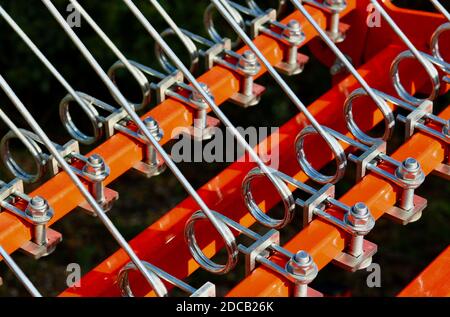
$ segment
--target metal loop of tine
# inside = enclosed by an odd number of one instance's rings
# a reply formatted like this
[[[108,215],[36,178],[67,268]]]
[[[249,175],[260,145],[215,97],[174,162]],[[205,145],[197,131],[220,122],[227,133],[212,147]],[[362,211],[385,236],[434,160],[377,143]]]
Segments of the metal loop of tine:
[[[95,213],[118,243],[125,251],[149,284],[154,288],[159,297],[164,295],[164,285],[154,273],[147,270],[133,250],[118,230],[107,216],[104,211],[93,196],[83,184],[61,154],[42,129],[27,109],[1,75],[0,76],[0,85],[17,109],[25,119],[33,130],[55,159],[59,165],[68,175],[72,181],[91,207]],[[79,97],[67,82],[47,59],[23,32],[5,10],[0,5],[0,14],[21,37],[52,73],[75,98]],[[16,135],[20,135],[20,131],[2,110],[0,108],[0,115],[7,124],[12,131],[19,131]],[[52,6],[51,1],[44,1],[46,5]],[[78,101],[82,105],[83,101]],[[53,8],[57,13],[56,8]],[[64,22],[65,20],[61,17]]]
[[[155,273],[159,278],[177,287],[191,296],[189,297],[216,297],[216,292],[215,285],[210,282],[206,282],[204,285],[197,289],[182,281],[153,265],[145,261],[143,261],[144,266],[150,271]],[[129,272],[137,269],[134,263],[130,262],[119,271],[117,278],[117,283],[121,291],[122,297],[133,297],[135,296],[131,288],[129,277]],[[164,285],[165,296],[167,295],[168,291]]]
[[[295,255],[279,245],[280,241],[279,232],[272,229],[262,236],[219,213],[213,211],[227,226],[255,241],[248,248],[241,244],[238,245],[238,249],[245,257],[246,264],[245,269],[246,275],[249,275],[256,267],[259,264],[285,277],[295,284],[294,292],[294,296],[298,297],[315,296],[321,296],[321,294],[308,288],[308,284],[314,280],[318,273],[318,269],[311,256],[306,251],[298,251]],[[197,242],[195,226],[198,222],[207,219],[203,212],[197,210],[190,218],[186,224],[185,231],[185,238],[188,242],[189,249],[195,260],[203,267],[215,268],[217,270],[224,266],[213,261],[206,256]],[[273,262],[268,257],[273,254],[280,256],[287,260],[284,268]]]
[[[334,259],[334,263],[343,268],[350,271],[355,271],[367,267],[371,262],[372,257],[376,252],[378,246],[364,239],[364,236],[368,234],[375,225],[375,221],[368,208],[365,204],[360,202],[351,207],[344,204],[334,198],[334,186],[329,184],[323,186],[318,190],[278,171],[273,172],[278,178],[311,196],[305,200],[298,198],[294,198],[292,192],[284,193],[279,192],[286,212],[286,208],[289,208],[289,212],[294,212],[298,205],[302,209],[302,227],[306,227],[312,221],[314,217],[318,217],[326,221],[332,225],[350,234],[349,243],[342,253]],[[268,227],[274,227],[280,229],[288,223],[281,220],[277,220],[270,217],[259,208],[253,197],[251,189],[251,182],[255,179],[265,175],[257,168],[253,168],[243,181],[242,191],[246,206],[258,222]],[[327,212],[327,209],[331,209],[343,211],[343,217],[339,218]]]
[[[432,101],[439,95],[440,85],[439,74],[434,65],[438,66],[448,74],[450,71],[450,65],[436,58],[418,50],[403,32],[386,11],[378,2],[377,0],[370,0],[374,7],[383,17],[388,23],[391,28],[408,48],[408,50],[399,54],[391,65],[390,73],[392,78],[392,82],[399,96],[406,101],[414,105],[420,105],[423,101],[428,100]],[[399,63],[403,60],[413,58],[417,59],[428,75],[432,85],[432,90],[429,96],[425,99],[416,98],[407,91],[401,83],[399,71]]]
[[[33,117],[26,107],[17,96],[5,80],[1,74],[0,76],[0,86],[9,98],[13,104],[29,125],[42,141],[61,167],[67,174],[99,218],[121,247],[123,248],[130,258],[136,265],[144,276],[148,283],[155,289],[157,293],[162,295],[161,286],[162,284],[154,273],[147,271],[135,253],[125,239],[107,216],[104,211],[93,196],[80,180],[67,162]],[[0,116],[12,131],[20,131],[17,127],[0,108]],[[6,12],[5,12],[1,6],[0,11],[4,17]]]
[[[308,110],[271,64],[264,55],[257,47],[233,18],[229,10],[230,6],[227,1],[211,0],[218,10],[244,42],[255,54],[283,91],[294,104],[305,116],[318,133],[327,144],[338,162],[336,175],[320,179],[320,182],[325,184],[330,182],[335,183],[343,176],[343,172],[347,163],[344,151],[336,139],[327,133]],[[323,36],[329,40],[326,35],[314,21],[311,16],[310,17],[318,29],[323,32]],[[330,41],[333,46],[335,44]],[[303,7],[299,4],[302,9]]]
[[[234,136],[242,147],[246,150],[262,171],[276,187],[286,187],[286,185],[274,176],[272,171],[265,165],[251,146],[246,141],[222,111],[218,107],[208,93],[183,64],[177,56],[142,13],[131,0],[122,0],[128,7],[148,32],[159,44],[166,54],[183,74],[186,78],[198,92],[211,109],[217,116],[221,122],[225,125]],[[223,274],[229,271],[235,266],[236,262],[231,259],[236,259],[237,253],[232,253],[228,249],[228,260],[225,265],[213,266],[209,265],[206,263],[200,263],[204,269],[217,274]],[[159,12],[165,12],[156,0],[149,0]],[[175,24],[167,13],[161,15],[170,21],[170,24]],[[208,214],[205,215],[209,218]]]
[[[22,284],[33,297],[42,297],[41,293],[40,293],[34,285],[25,274],[17,264],[12,258],[5,250],[1,245],[0,248],[0,257],[2,257],[6,264]]]
[[[437,10],[446,18],[448,22],[443,24],[436,29],[431,38],[431,45],[432,52],[434,57],[444,62],[444,58],[441,54],[439,47],[439,39],[442,33],[450,31],[450,14],[438,0],[430,0]]]
[[[291,20],[286,24],[277,21],[277,12],[287,4],[287,2],[279,3],[278,11],[274,9],[263,10],[253,1],[247,1],[247,6],[242,5],[232,1],[228,1],[229,7],[229,13],[234,16],[236,13],[239,18],[235,20],[243,30],[248,30],[252,38],[256,38],[260,34],[264,34],[272,38],[287,48],[287,51],[282,60],[274,67],[282,73],[289,76],[301,73],[309,59],[308,56],[298,53],[298,49],[305,39],[305,35],[299,22],[295,20]],[[214,23],[214,14],[217,10],[214,4],[210,4],[206,9],[204,18],[206,27],[209,34],[218,34]],[[221,40],[223,44],[228,39],[223,38]],[[247,16],[246,20],[241,16]],[[220,38],[222,37],[218,35],[216,37]]]
[[[224,272],[226,272],[234,267],[237,259],[236,258],[238,253],[235,239],[232,233],[227,226],[217,219],[205,203],[168,155],[133,109],[111,80],[79,38],[69,26],[66,21],[49,0],[41,0],[67,34],[76,45],[82,54],[99,76],[108,88],[115,96],[120,101],[120,105],[125,109],[130,118],[137,126],[147,141],[150,142],[186,190],[194,199],[208,218],[223,240],[228,254],[228,260],[226,268],[224,268]],[[129,65],[129,69],[132,68],[127,59],[98,26],[76,0],[70,0],[78,12],[80,12],[89,24],[120,60],[124,65]],[[142,262],[132,261],[139,269],[143,274],[143,272],[151,273],[146,271]],[[152,272],[152,276],[156,275]],[[139,13],[140,11],[136,8]]]

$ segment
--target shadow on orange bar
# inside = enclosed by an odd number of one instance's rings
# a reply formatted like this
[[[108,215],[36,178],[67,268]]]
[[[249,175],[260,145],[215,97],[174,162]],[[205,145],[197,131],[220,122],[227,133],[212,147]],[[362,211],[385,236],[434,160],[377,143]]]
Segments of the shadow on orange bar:
[[[440,255],[403,290],[397,295],[400,297],[450,297],[450,246],[448,246]]]

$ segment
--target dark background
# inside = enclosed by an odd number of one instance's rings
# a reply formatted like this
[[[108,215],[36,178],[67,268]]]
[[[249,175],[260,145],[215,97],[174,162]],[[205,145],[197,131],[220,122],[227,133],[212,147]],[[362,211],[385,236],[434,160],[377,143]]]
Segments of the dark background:
[[[431,175],[418,192],[429,200],[429,205],[420,222],[403,227],[381,219],[368,239],[376,242],[380,247],[375,261],[382,266],[382,288],[371,289],[364,286],[367,272],[347,273],[330,265],[321,271],[313,286],[324,293],[333,295],[394,296],[449,244],[450,238],[449,228],[450,212],[448,197],[450,192],[448,183]],[[63,233],[64,241],[50,257],[34,261],[18,253],[13,256],[44,295],[56,295],[65,289],[65,270],[68,263],[80,263],[84,275],[117,249],[117,245],[98,220],[92,218],[80,212],[72,212],[53,227]],[[65,143],[69,136],[63,131],[57,112],[59,102],[65,94],[64,90],[13,32],[4,21],[0,21],[0,71],[55,142]],[[0,0],[1,4],[76,89],[113,104],[111,97],[100,81],[40,2],[21,0]],[[146,181],[133,172],[128,172],[111,186],[122,196],[109,216],[127,239],[131,239],[184,198],[186,194],[170,172]],[[125,54],[130,58],[157,69],[153,52],[153,42],[120,1],[92,1],[79,1]],[[226,105],[222,108],[237,126],[280,126],[295,114],[295,110],[277,89],[271,89],[265,94],[260,106],[245,111],[232,105]],[[326,68],[313,58],[302,75],[287,80],[305,103],[309,104],[331,87],[331,78]],[[179,25],[197,33],[205,35],[202,22],[202,15],[208,1],[173,1],[160,1]],[[82,27],[76,31],[103,67],[106,69],[117,60],[93,33],[83,20]],[[196,188],[202,185],[224,168],[226,164],[196,164],[180,164],[181,169]],[[227,276],[214,277],[204,272],[197,272],[189,279],[197,287],[201,281],[210,280],[217,283],[220,296],[224,294],[243,277],[242,266]],[[25,291],[3,264],[0,264],[0,274],[4,279],[4,286],[0,287],[0,296],[26,295]],[[158,30],[163,30],[166,26],[146,1],[135,1]],[[395,1],[399,5],[413,8],[431,10],[431,6],[428,1],[406,1]],[[4,95],[0,94],[0,104],[21,126],[25,126]],[[53,1],[63,13],[68,1]],[[2,167],[0,175],[3,180],[10,180],[11,176]],[[341,191],[346,190],[352,184],[350,178],[343,181]],[[286,237],[292,236],[296,229],[292,227],[287,230]],[[16,155],[26,159],[26,154],[18,149]],[[0,125],[1,135],[8,132],[4,125]],[[124,88],[134,91],[134,86],[125,84]],[[270,80],[263,78],[261,82],[269,84]]]

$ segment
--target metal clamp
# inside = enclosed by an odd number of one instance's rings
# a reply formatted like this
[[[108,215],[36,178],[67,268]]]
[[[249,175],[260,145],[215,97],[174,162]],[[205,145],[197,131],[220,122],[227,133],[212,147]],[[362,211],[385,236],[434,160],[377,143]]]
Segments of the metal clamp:
[[[219,65],[224,67],[235,73],[243,79],[239,92],[230,97],[229,101],[245,108],[258,104],[261,96],[265,92],[265,87],[254,83],[254,76],[258,74],[261,68],[259,63],[255,56],[250,50],[241,55],[231,50],[232,45],[230,39],[224,38],[219,42],[212,41],[180,28],[180,32],[194,45],[193,50],[188,53],[191,55],[191,60],[198,64],[200,56],[204,58],[206,69],[210,69],[215,65]],[[174,68],[168,61],[168,59],[159,45],[155,44],[155,51],[158,59],[163,68],[169,70]],[[161,36],[171,36],[175,35],[175,31],[171,29],[166,29]],[[191,62],[190,69],[197,69],[199,65],[195,65]],[[196,47],[195,43],[203,47]]]
[[[142,262],[144,266],[153,277],[156,282],[154,286],[155,287],[159,288],[159,294],[163,294],[164,297],[168,296],[168,291],[162,281],[163,280],[175,286],[190,295],[190,297],[216,297],[216,290],[215,285],[210,282],[206,282],[204,285],[197,289],[196,289],[175,277],[153,265],[143,260]],[[117,284],[121,291],[122,297],[133,297],[135,296],[131,288],[129,278],[129,271],[137,271],[136,264],[130,262],[120,270],[117,279]]]
[[[156,92],[156,104],[162,103],[166,98],[171,97],[186,104],[194,109],[194,123],[192,127],[188,129],[183,129],[183,131],[190,135],[194,140],[207,140],[213,137],[216,128],[221,122],[213,117],[207,115],[208,106],[197,91],[190,86],[184,83],[182,72],[176,71],[168,75],[166,75],[142,64],[129,60],[131,65],[140,76],[147,78],[147,83],[150,88]],[[109,69],[108,74],[114,83],[116,76],[116,72],[120,69],[125,68],[124,64],[119,60]],[[149,81],[149,77],[157,78],[158,82],[154,83]],[[145,98],[145,89],[142,89],[143,101]],[[206,89],[208,87],[203,84]]]
[[[306,64],[309,60],[309,57],[303,54],[298,53],[299,48],[306,38],[301,25],[297,20],[290,20],[287,25],[281,23],[276,20],[276,12],[274,9],[270,9],[263,12],[253,12],[254,19],[249,22],[250,26],[250,35],[254,38],[262,33],[282,43],[283,45],[288,47],[287,51],[281,62],[274,67],[282,73],[290,76],[298,74],[302,72]]]
[[[324,0],[321,2],[314,0],[303,0],[302,2],[323,10],[327,12],[331,13],[331,17],[329,30],[327,30],[327,34],[334,43],[342,43],[345,39],[345,31],[343,27],[340,22],[340,16],[341,12],[347,8],[347,2],[344,0]]]
[[[292,219],[297,206],[301,207],[303,211],[303,220],[302,224],[304,228],[317,216],[338,227],[352,235],[348,248],[334,261],[340,266],[347,270],[353,271],[367,267],[371,263],[371,259],[377,248],[373,243],[364,240],[364,236],[373,228],[375,222],[369,211],[365,211],[360,215],[355,210],[361,206],[357,203],[352,209],[334,198],[334,186],[330,184],[325,185],[321,189],[317,190],[279,171],[273,170],[273,175],[282,182],[285,183],[286,189],[290,193],[287,199],[282,196],[282,200],[285,206],[285,214],[290,214]],[[266,215],[258,206],[252,196],[249,184],[256,175],[261,176],[265,175],[255,167],[247,176],[243,184],[244,197],[246,197],[245,204],[252,215],[262,224],[269,227],[275,223],[275,220]],[[312,196],[305,201],[299,198],[294,199],[293,195],[287,188],[286,183]],[[327,208],[339,209],[344,211],[345,215],[343,221],[325,212]],[[356,222],[355,217],[362,218]],[[364,226],[361,225],[364,220]]]
[[[449,130],[450,126],[450,120],[445,120],[432,114],[433,110],[433,103],[426,101],[410,112],[407,116],[397,115],[397,120],[405,124],[405,138],[406,140],[413,136],[416,130],[424,133],[444,143],[445,145],[445,160],[434,169],[433,173],[445,179],[450,180],[450,134]],[[432,123],[432,125],[428,124]]]
[[[87,181],[89,189],[92,195],[105,212],[111,210],[113,203],[119,198],[119,193],[109,188],[105,187],[104,180],[109,176],[110,171],[108,166],[100,155],[96,154],[86,157],[77,153],[71,153],[69,160],[72,170],[80,177]],[[91,205],[86,200],[78,206],[89,214],[93,216],[97,215]],[[79,163],[83,163],[80,167]]]
[[[435,174],[446,179],[450,179],[450,170],[449,147],[450,137],[449,132],[450,122],[433,114],[433,103],[427,99],[417,106],[375,89],[373,89],[374,93],[383,100],[390,103],[407,112],[407,115],[398,114],[396,117],[397,120],[405,124],[405,138],[406,140],[413,136],[416,130],[420,131],[445,144],[446,158],[434,171]],[[387,111],[381,111],[385,120],[385,136],[379,139],[371,137],[359,128],[357,123],[353,119],[352,108],[352,104],[355,99],[366,95],[365,90],[357,89],[349,95],[344,105],[344,115],[346,119],[347,127],[358,140],[365,144],[372,145],[389,139],[386,135],[389,135],[389,130],[393,131],[396,122],[392,120],[393,114],[391,110]]]
[[[144,136],[141,131],[137,132],[129,128],[129,120],[126,119],[119,122],[114,126],[116,130],[121,132],[144,144],[143,149],[143,160],[134,164],[133,168],[138,171],[144,175],[148,178],[159,175],[166,170],[166,166],[163,161],[161,157],[152,144],[149,143]],[[146,126],[158,142],[163,138],[163,131],[160,127],[157,121],[151,117],[147,117],[143,121]]]
[[[99,124],[102,124],[103,128],[103,133],[108,138],[115,134],[118,131],[129,136],[143,144],[144,157],[143,161],[137,163],[132,167],[149,178],[161,174],[165,169],[164,161],[160,157],[160,156],[151,144],[145,140],[141,133],[131,129],[130,126],[131,121],[125,110],[121,109],[117,109],[106,103],[83,93],[79,93],[82,98],[90,101],[89,106],[92,107],[97,106],[104,110],[105,110],[111,113],[105,117],[99,115],[96,119]],[[145,122],[147,126],[157,141],[161,140],[163,136],[163,132],[156,121],[152,118],[148,117]],[[64,108],[67,109],[69,102],[73,100],[70,94],[65,97]],[[80,134],[75,132],[75,128],[72,126],[70,135],[75,136]]]
[[[243,226],[220,213],[214,212],[215,216],[228,226],[238,232],[255,241],[249,247],[239,244],[237,249],[245,256],[246,264],[246,275],[251,274],[258,264],[262,265],[283,276],[295,284],[294,296],[302,297],[309,296],[321,296],[320,293],[309,288],[308,285],[317,276],[318,272],[317,266],[309,255],[304,251],[299,251],[296,255],[279,246],[279,232],[272,229],[262,236]],[[213,272],[215,267],[220,265],[209,259],[198,245],[195,235],[195,225],[198,221],[207,219],[203,212],[197,211],[191,217],[186,224],[185,231],[185,237],[192,255],[201,266],[208,271]],[[273,262],[269,258],[270,254],[275,254],[287,259],[286,265],[284,268]]]
[[[385,154],[386,150],[386,143],[380,140],[370,147],[346,136],[330,128],[324,127],[329,133],[339,140],[348,144],[353,148],[362,153],[359,155],[349,153],[348,158],[356,164],[356,180],[359,181],[369,171],[389,181],[402,189],[402,193],[397,205],[386,211],[386,215],[395,221],[405,225],[411,222],[417,221],[421,216],[422,212],[427,205],[427,200],[414,194],[414,190],[420,186],[425,180],[425,176],[418,161],[413,158],[407,158],[402,163]],[[307,164],[307,159],[305,153],[300,150],[304,139],[308,136],[316,134],[315,130],[310,126],[305,128],[297,138],[295,144],[297,153],[297,157],[302,164]],[[388,166],[396,171],[393,173],[388,172],[386,168],[382,168],[380,166]]]
[[[21,135],[17,136],[14,132],[10,131],[5,135],[0,144],[0,151],[2,158],[13,175],[26,182],[39,180],[47,173],[53,176],[59,173],[60,169],[59,165],[53,155],[44,153],[40,146],[44,144],[38,136],[31,132],[20,128]],[[105,212],[110,210],[114,201],[118,199],[119,194],[115,191],[108,188],[104,187],[103,182],[109,175],[109,168],[100,156],[95,154],[87,158],[80,154],[78,142],[71,140],[63,146],[53,143],[55,147],[59,152],[71,166],[76,173],[88,182],[91,192]],[[32,153],[36,166],[37,173],[30,174],[14,159],[10,148],[12,139],[19,138],[25,145],[32,144]],[[93,216],[96,215],[91,206],[85,201],[78,206]]]
[[[54,251],[58,243],[62,242],[62,235],[58,232],[48,227],[48,223],[53,216],[53,210],[49,205],[46,199],[40,196],[30,197],[24,193],[23,184],[22,180],[16,178],[12,181],[8,183],[0,181],[0,206],[7,211],[12,213],[33,226],[32,241],[27,242],[21,246],[21,250],[26,254],[31,256],[36,259],[49,255]]]

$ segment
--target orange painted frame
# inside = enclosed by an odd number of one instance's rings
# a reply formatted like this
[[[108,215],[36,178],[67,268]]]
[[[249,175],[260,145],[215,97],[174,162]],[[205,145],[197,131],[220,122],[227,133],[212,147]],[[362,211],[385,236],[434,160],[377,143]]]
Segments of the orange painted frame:
[[[191,257],[184,242],[183,231],[184,223],[193,212],[198,209],[192,199],[188,198],[135,238],[130,243],[142,258],[166,270],[179,278],[185,278],[199,267]],[[212,208],[228,216],[246,226],[253,224],[254,220],[247,212],[240,198],[240,185],[244,176],[253,165],[248,163],[236,162],[204,186],[198,192]],[[119,294],[117,288],[113,287],[115,277],[119,269],[129,261],[124,251],[119,250],[82,278],[81,283],[82,287],[77,289],[68,289],[60,296],[114,296]],[[341,106],[345,98],[345,93],[357,87],[357,82],[350,77],[340,85],[335,87],[312,104],[309,109],[321,123],[341,131],[345,131],[342,114]],[[303,182],[306,178],[296,163],[293,142],[295,136],[307,123],[303,115],[298,115],[279,129],[279,147],[283,154],[280,169],[288,174],[293,175]],[[388,76],[388,72],[379,72],[376,66],[385,64],[398,54],[399,47],[389,47],[361,68],[360,72],[369,83],[382,90],[392,93],[387,82],[380,79]],[[212,256],[222,247],[221,241],[216,241],[209,235],[200,234],[196,237],[203,242],[207,241],[208,246],[207,253]],[[139,283],[140,276],[130,276],[131,282],[136,286],[134,290],[138,293],[144,293],[148,290],[145,283]],[[382,119],[379,115],[369,116],[362,124],[365,128],[372,127]],[[279,198],[275,195],[262,202],[262,208],[267,210],[277,202]],[[322,166],[331,159],[316,151],[314,159]],[[172,257],[172,250],[177,250],[177,262],[173,264]],[[260,193],[267,189],[255,187],[255,192]],[[180,267],[180,263],[188,264]]]
[[[347,236],[340,230],[321,220],[316,219],[283,247],[293,252],[300,250],[307,250],[315,260],[320,270],[325,266],[343,250]],[[368,174],[357,184],[338,200],[348,205],[352,205],[359,201],[365,202],[370,209],[373,216],[377,219],[381,217],[385,211],[394,205],[398,197],[398,189],[384,179],[372,174]],[[260,266],[230,292],[227,296],[263,296],[288,296],[292,290],[292,283]],[[445,159],[445,148],[442,143],[422,133],[416,133],[409,141],[404,144],[391,156],[400,161],[411,156],[415,157],[420,163],[426,176],[431,172]],[[439,116],[445,119],[450,119],[450,105]],[[280,264],[280,260],[272,256],[273,261]]]
[[[120,133],[118,133],[86,155],[97,154],[102,156],[110,168],[111,174],[105,181],[106,185],[112,182],[131,168],[134,164],[142,159],[142,147],[134,140]],[[32,196],[39,195],[46,198],[55,211],[55,215],[48,224],[51,225],[78,206],[84,199],[65,173],[61,172],[28,195]],[[193,121],[191,108],[173,99],[168,99],[147,113],[143,117],[151,116],[157,120],[165,132],[165,136],[161,141],[161,145],[169,142],[173,129],[191,126]],[[8,212],[0,212],[0,244],[8,253],[12,253],[25,243],[31,239],[31,226]],[[216,66],[197,79],[202,82],[208,84],[217,104],[222,104],[232,95],[239,90],[239,78],[223,67]],[[254,41],[257,46],[265,55],[272,64],[276,64],[282,60],[283,52],[286,48],[279,43],[265,35],[260,35]],[[325,15],[319,10],[312,8],[307,8],[323,28],[326,22]],[[306,25],[305,19],[298,13],[293,13],[282,21],[286,22],[295,19]],[[305,26],[304,31],[308,39],[305,44],[316,34],[312,27]],[[349,0],[349,6],[344,15],[351,11],[355,8],[356,0]],[[256,77],[260,77],[267,71],[263,68]],[[239,52],[243,52],[247,47],[243,47]]]
[[[450,297],[450,246],[449,246],[422,272],[404,289],[397,295],[400,297]]]

